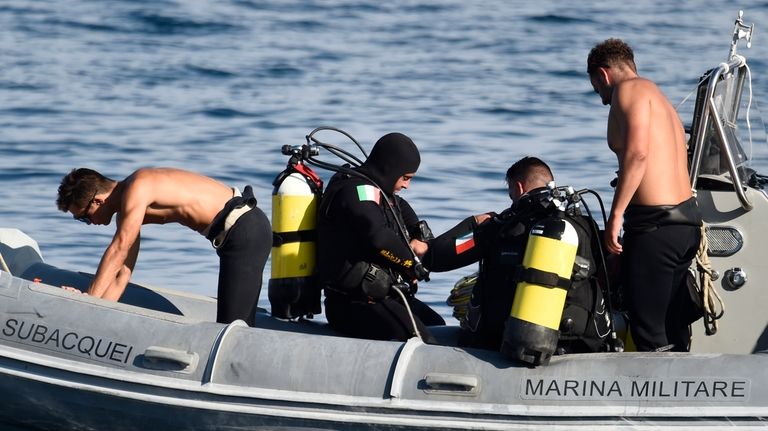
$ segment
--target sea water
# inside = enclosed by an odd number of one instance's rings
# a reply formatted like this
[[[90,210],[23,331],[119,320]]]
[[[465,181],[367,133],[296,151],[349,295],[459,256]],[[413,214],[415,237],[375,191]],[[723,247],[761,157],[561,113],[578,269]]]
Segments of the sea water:
[[[422,153],[422,164],[410,188],[402,194],[438,234],[471,214],[504,209],[509,204],[504,181],[506,167],[524,155],[540,156],[552,166],[558,184],[597,190],[609,206],[617,162],[604,141],[608,110],[594,94],[586,74],[586,57],[592,45],[609,37],[625,38],[634,48],[640,74],[655,81],[675,104],[686,98],[704,71],[726,60],[734,21],[740,8],[745,10],[745,21],[757,23],[752,49],[740,48],[751,61],[755,100],[765,100],[768,53],[768,3],[640,0],[621,5],[617,2],[413,0],[409,1],[205,0],[88,1],[84,0],[4,0],[0,10],[0,226],[19,228],[37,240],[48,264],[93,273],[114,232],[114,224],[101,228],[78,223],[55,207],[56,192],[61,177],[76,167],[90,167],[119,180],[141,167],[172,166],[199,172],[236,187],[253,184],[260,206],[270,215],[272,182],[287,162],[279,147],[305,143],[305,135],[318,126],[335,126],[348,132],[368,150],[380,135],[397,130],[411,136]],[[136,282],[216,296],[218,257],[203,237],[179,225],[143,227],[140,254],[133,278]],[[432,281],[420,285],[419,296],[455,324],[445,300],[456,279],[477,269],[473,266],[448,273],[432,275]],[[356,148],[340,135],[325,133],[317,136],[354,152]],[[260,306],[269,308],[266,292],[267,266]],[[755,163],[765,165],[765,152],[754,152]],[[767,147],[762,134],[755,147]],[[322,155],[329,162],[339,162],[329,154]]]

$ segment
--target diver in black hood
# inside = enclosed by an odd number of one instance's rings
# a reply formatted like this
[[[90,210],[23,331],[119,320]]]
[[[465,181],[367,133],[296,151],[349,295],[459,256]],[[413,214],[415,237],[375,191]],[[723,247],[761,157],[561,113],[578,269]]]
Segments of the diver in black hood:
[[[325,312],[330,326],[353,337],[389,340],[406,340],[414,335],[413,321],[425,342],[435,342],[426,326],[445,325],[444,321],[434,310],[414,297],[417,287],[416,280],[422,276],[410,245],[422,240],[418,217],[408,203],[396,193],[408,187],[420,164],[420,157],[417,147],[410,138],[400,133],[390,133],[378,139],[366,161],[355,170],[356,175],[338,173],[331,178],[319,207],[318,234],[318,277],[325,291]],[[402,298],[394,290],[393,285],[403,291],[414,318],[412,322]]]

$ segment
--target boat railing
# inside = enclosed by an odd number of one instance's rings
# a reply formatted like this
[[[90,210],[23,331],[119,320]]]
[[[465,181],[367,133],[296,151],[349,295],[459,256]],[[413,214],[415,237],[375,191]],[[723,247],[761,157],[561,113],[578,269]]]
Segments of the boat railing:
[[[702,79],[699,85],[700,91],[695,110],[691,134],[693,153],[691,160],[690,179],[692,188],[696,189],[698,179],[702,172],[702,163],[712,163],[711,159],[716,158],[719,166],[714,173],[723,175],[722,168],[726,168],[735,192],[743,208],[748,211],[755,207],[745,192],[746,187],[739,168],[747,160],[735,132],[745,79],[749,71],[745,57],[736,54],[736,46],[740,40],[746,40],[748,48],[750,44],[754,25],[749,26],[744,25],[742,19],[744,13],[740,12],[735,24],[734,34],[728,61],[719,65],[708,72]]]

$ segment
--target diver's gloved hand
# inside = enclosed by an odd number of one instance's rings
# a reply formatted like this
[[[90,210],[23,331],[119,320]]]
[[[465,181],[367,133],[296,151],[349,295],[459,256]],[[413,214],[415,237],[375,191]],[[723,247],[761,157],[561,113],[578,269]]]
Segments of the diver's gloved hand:
[[[428,242],[436,237],[433,233],[425,220],[421,220],[417,223],[415,232],[413,232],[413,238],[417,239],[423,242]]]
[[[416,262],[413,268],[415,275],[416,279],[420,281],[429,281],[429,271],[423,266],[421,262]]]
[[[418,285],[415,283],[411,283],[411,284],[403,282],[404,283],[396,283],[391,287],[400,291],[407,296],[414,296],[418,289]]]

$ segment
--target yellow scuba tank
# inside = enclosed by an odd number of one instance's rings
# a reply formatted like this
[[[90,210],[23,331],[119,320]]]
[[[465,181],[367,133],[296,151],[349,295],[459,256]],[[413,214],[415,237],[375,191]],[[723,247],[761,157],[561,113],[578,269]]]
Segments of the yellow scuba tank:
[[[516,289],[510,313],[505,325],[501,350],[506,356],[534,365],[547,364],[557,347],[560,324],[578,247],[578,234],[569,221],[562,217],[550,217],[536,223],[530,232],[523,260],[523,268],[521,277]]]
[[[289,319],[305,316],[310,317],[321,312],[320,291],[313,278],[315,267],[317,209],[323,186],[321,178],[294,154],[285,170],[278,175],[273,183],[272,210],[273,244],[271,262],[271,276],[268,286],[268,294],[273,316],[280,318]]]

